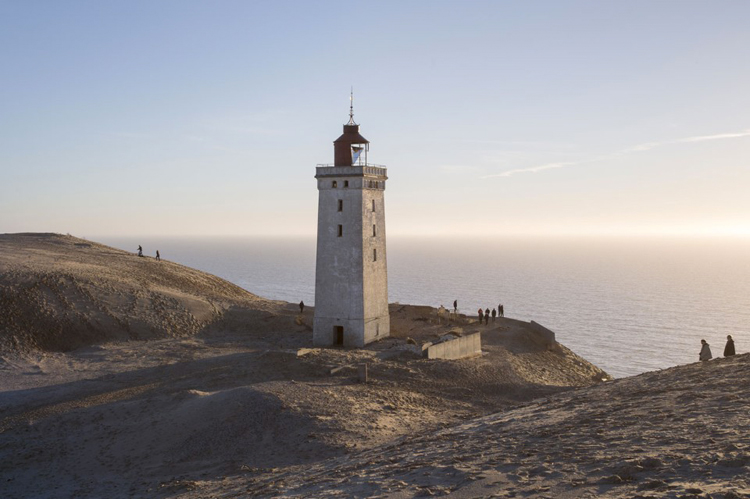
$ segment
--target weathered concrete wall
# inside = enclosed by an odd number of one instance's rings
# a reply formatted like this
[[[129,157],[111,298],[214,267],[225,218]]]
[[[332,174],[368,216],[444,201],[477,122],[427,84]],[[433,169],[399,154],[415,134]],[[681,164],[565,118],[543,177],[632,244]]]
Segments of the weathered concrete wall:
[[[364,344],[390,335],[390,322],[388,304],[387,262],[384,187],[383,181],[383,189],[377,189],[365,188],[362,192],[362,210],[364,223],[362,232],[363,262],[363,282],[365,333]]]
[[[558,342],[557,344],[555,333],[549,329],[534,321],[528,322],[505,317],[497,319],[501,322],[512,323],[523,327],[534,333],[532,338],[535,342],[549,350],[559,350],[560,348]]]
[[[555,337],[555,333],[547,328],[532,320],[529,324],[532,330],[534,330],[541,338],[546,347],[550,348],[557,344]]]
[[[348,167],[317,167],[319,191],[315,313],[313,328],[313,341],[316,346],[326,346],[335,344],[334,326],[344,327],[344,346],[361,347],[372,341],[389,336],[390,328],[388,305],[384,194],[386,176],[384,168],[354,166]],[[343,232],[339,237],[339,225]]]
[[[479,332],[473,334],[460,337],[432,345],[426,348],[423,354],[430,359],[458,359],[477,355],[481,354],[481,333]]]

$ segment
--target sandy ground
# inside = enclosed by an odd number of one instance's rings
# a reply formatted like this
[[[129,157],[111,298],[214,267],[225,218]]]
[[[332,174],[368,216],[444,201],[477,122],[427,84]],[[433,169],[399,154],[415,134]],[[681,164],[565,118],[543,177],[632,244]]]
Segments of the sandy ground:
[[[398,498],[443,495],[459,498],[480,497],[542,497],[546,498],[609,497],[737,498],[750,496],[750,418],[748,402],[750,395],[750,353],[735,357],[682,366],[537,399],[520,407],[480,418],[432,433],[405,438],[343,458],[327,460],[311,467],[268,476],[250,476],[235,487],[235,496],[314,497],[377,497]]]
[[[452,494],[458,497],[597,497],[672,496],[748,497],[743,474],[748,466],[748,356],[679,368],[611,382],[603,372],[560,345],[546,349],[537,334],[515,320],[501,320],[482,327],[467,318],[439,325],[434,308],[392,304],[393,337],[359,350],[311,348],[312,309],[300,314],[296,305],[261,299],[213,276],[169,262],[158,262],[66,236],[42,235],[0,235],[0,346],[0,496],[5,497],[407,497]],[[427,360],[413,352],[414,345],[449,333],[464,334],[482,330],[483,356],[455,361]],[[359,383],[356,365],[368,363],[370,382]]]

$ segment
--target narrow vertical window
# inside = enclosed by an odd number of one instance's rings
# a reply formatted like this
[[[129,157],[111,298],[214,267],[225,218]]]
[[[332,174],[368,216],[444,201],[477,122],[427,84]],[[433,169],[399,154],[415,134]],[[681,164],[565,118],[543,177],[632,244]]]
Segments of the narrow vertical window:
[[[339,199],[338,202],[338,212],[342,212],[343,210],[343,200]]]
[[[375,237],[376,237],[376,226],[377,225],[373,224],[372,229],[372,236]]]
[[[332,188],[337,188],[337,181],[332,181]]]
[[[373,198],[372,203],[372,211],[375,212],[376,210],[375,205],[375,201]]]
[[[342,237],[343,235],[343,227],[342,225],[338,225],[338,237]]]
[[[375,249],[373,249],[373,261],[377,261],[377,250]]]
[[[347,180],[344,181],[344,186],[345,188],[349,187],[349,181]]]

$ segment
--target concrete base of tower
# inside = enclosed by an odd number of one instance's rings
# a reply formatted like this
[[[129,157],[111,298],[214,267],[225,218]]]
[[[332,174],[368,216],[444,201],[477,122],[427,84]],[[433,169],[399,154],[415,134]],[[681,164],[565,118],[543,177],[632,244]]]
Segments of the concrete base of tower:
[[[353,320],[315,316],[313,326],[313,340],[314,346],[320,347],[337,346],[355,348],[360,348],[371,342],[385,338],[390,335],[390,319],[389,315],[379,317]]]

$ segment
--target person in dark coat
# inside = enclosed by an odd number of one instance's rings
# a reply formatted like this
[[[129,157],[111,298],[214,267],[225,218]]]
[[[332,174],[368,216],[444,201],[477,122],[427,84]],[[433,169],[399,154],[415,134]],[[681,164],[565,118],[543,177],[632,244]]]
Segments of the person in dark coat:
[[[504,306],[501,304],[499,304],[498,309],[498,313],[499,317],[504,317]]]
[[[159,261],[160,261],[160,254],[159,250],[156,250],[156,260]]]
[[[490,311],[488,307],[485,311],[485,325],[488,324],[490,315]]]
[[[481,324],[483,320],[483,311],[480,307],[478,310],[479,323]]]
[[[711,359],[712,358],[712,354],[709,345],[704,338],[701,341],[702,346],[701,350],[699,354],[699,360],[702,361],[707,361]]]
[[[731,335],[727,335],[727,342],[724,351],[724,356],[727,357],[735,355],[735,349],[734,342]]]
[[[300,311],[300,313],[303,313],[304,311],[304,301],[300,301],[299,305]]]
[[[138,247],[138,255],[139,257],[143,257],[143,252],[142,247],[140,244]]]
[[[492,321],[495,322],[496,317],[497,313],[496,309],[493,308],[491,312],[492,317]]]
[[[453,305],[454,309],[454,313],[457,313],[457,300],[454,300]]]

